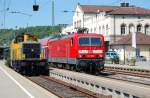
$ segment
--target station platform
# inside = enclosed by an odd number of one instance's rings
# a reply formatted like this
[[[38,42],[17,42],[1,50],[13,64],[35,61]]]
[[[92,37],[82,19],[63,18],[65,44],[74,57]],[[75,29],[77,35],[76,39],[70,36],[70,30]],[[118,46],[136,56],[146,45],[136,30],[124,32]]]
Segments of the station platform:
[[[134,65],[136,66],[127,65],[123,64],[105,64],[105,66],[116,67],[129,68],[136,69],[149,70],[150,70],[150,61],[146,61],[148,62],[138,62]]]
[[[4,61],[0,61],[0,98],[58,98],[58,97],[52,94],[41,87],[35,84],[29,80],[22,76],[6,66],[5,67]]]

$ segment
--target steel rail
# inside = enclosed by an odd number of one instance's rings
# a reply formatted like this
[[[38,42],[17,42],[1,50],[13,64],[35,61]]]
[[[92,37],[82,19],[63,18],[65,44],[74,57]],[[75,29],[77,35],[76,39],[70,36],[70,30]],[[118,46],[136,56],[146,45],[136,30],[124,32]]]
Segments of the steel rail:
[[[139,77],[146,78],[150,78],[150,72],[146,70],[139,70],[141,69],[137,70],[133,69],[121,68],[107,67],[104,68],[106,69],[102,72],[110,72],[114,74],[121,74],[126,75]]]
[[[56,89],[58,88],[51,89],[49,88],[53,88],[49,86],[52,85],[47,83],[50,82],[56,83],[55,85],[59,84],[57,85],[59,85],[59,89],[60,89],[60,85],[63,87],[61,88],[65,87],[67,88],[66,91],[71,90],[75,92],[76,93],[75,96],[77,93],[77,97],[78,95],[81,96],[83,98],[111,98],[113,98],[109,96],[109,97],[106,96],[106,97],[104,95],[98,94],[82,88],[71,84],[65,83],[67,82],[60,81],[60,80],[49,77],[44,76],[41,76],[37,77],[27,77],[28,79],[42,87],[52,93],[60,98],[64,98],[66,97],[61,95],[64,95],[60,93],[62,92],[59,92],[60,91]],[[72,97],[68,97],[66,98],[70,98]],[[66,90],[61,91],[63,92],[64,91]]]

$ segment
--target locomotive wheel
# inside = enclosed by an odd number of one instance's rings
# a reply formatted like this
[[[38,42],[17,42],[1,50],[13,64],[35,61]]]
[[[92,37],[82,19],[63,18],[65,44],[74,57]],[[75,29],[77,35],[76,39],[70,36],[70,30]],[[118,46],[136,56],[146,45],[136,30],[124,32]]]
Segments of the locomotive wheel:
[[[17,67],[20,66],[22,66],[20,61],[18,61],[17,64],[17,66],[16,70],[19,74],[21,70],[21,67]]]
[[[79,64],[78,66],[77,64],[75,68],[76,72],[80,72],[82,70],[79,68]]]
[[[58,68],[62,69],[63,68],[63,64],[57,64]]]
[[[31,67],[29,66],[25,66],[21,68],[21,74],[29,76],[31,76],[32,71],[31,73]]]
[[[36,75],[35,76],[39,75],[40,70],[39,66],[35,66],[30,70],[32,71],[32,75]]]
[[[89,72],[90,74],[94,74],[95,75],[97,71],[96,70],[96,66],[92,64],[90,64],[89,68]]]
[[[73,65],[70,65],[70,70],[73,71],[75,69]]]
[[[50,65],[55,68],[57,68],[57,64],[53,63],[50,64]]]
[[[17,72],[19,72],[19,67],[18,69],[19,64],[18,61],[15,61],[13,65],[13,69]]]
[[[70,65],[66,64],[65,67],[65,69],[70,70]]]
[[[93,69],[91,64],[89,67],[89,73],[92,73],[92,69]]]
[[[42,69],[44,70],[42,74],[43,75],[49,76],[49,69],[45,67]]]
[[[21,74],[23,75],[27,74],[26,73],[25,67],[21,67]]]
[[[62,64],[62,69],[65,69],[65,64]]]

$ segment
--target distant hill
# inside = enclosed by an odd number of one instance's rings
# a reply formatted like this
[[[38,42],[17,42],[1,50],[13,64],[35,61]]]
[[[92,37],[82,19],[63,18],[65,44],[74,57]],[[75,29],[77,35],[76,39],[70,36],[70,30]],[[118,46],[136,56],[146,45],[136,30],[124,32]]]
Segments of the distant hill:
[[[0,29],[0,45],[7,44],[9,44],[12,39],[14,39],[15,35],[19,34],[20,33],[27,33],[36,35],[39,39],[40,37],[40,39],[48,36],[55,33],[60,33],[61,29],[63,26],[64,25],[59,25],[55,26],[51,27],[53,26],[39,26],[24,28],[20,28],[16,30],[12,29]]]

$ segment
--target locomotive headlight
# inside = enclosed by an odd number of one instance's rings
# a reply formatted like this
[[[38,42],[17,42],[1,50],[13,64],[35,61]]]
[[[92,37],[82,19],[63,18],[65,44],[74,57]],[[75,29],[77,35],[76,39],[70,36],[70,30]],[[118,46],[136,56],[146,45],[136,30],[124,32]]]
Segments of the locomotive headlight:
[[[103,53],[103,50],[93,50],[93,53]]]
[[[83,54],[89,53],[88,52],[88,50],[79,50],[78,53]]]
[[[25,54],[22,55],[23,59],[25,59]]]

